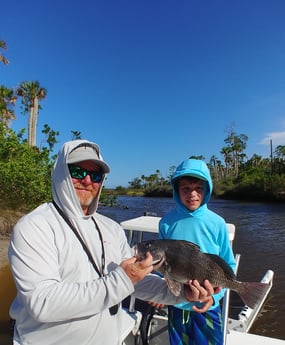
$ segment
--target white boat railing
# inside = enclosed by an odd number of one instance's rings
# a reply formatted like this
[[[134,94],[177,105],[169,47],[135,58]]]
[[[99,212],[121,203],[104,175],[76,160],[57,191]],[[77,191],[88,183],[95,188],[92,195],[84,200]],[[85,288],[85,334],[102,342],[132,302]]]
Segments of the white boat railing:
[[[230,290],[228,289],[227,288],[223,298],[222,318],[223,322],[223,344],[226,345],[227,340],[228,328],[229,312],[230,294]],[[235,256],[236,264],[235,273],[236,275],[238,270],[240,259],[240,254],[236,254]]]
[[[234,319],[228,318],[228,329],[231,330],[242,332],[248,332],[250,329],[262,307],[273,285],[273,281],[274,273],[272,270],[268,270],[263,277],[260,282],[268,284],[268,287],[257,306],[253,309],[247,306],[244,306],[240,313],[238,315],[238,320]]]

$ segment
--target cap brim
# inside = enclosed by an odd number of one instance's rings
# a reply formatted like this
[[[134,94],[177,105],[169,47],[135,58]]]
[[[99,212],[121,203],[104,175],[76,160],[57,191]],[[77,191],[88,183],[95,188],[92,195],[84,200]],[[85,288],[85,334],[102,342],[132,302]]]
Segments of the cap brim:
[[[72,164],[84,161],[92,161],[100,167],[104,173],[109,173],[110,171],[110,169],[108,165],[103,161],[97,158],[93,151],[88,150],[79,148],[79,150],[75,150],[70,153],[67,159],[67,164]]]

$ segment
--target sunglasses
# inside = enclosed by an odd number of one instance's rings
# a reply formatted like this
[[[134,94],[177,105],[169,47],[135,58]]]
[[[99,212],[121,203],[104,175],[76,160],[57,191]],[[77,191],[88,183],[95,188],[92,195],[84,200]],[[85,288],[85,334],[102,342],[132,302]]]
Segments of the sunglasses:
[[[83,179],[88,175],[89,175],[92,182],[96,182],[98,183],[102,181],[104,175],[102,172],[98,171],[89,171],[79,166],[70,164],[68,166],[71,177],[77,179]]]

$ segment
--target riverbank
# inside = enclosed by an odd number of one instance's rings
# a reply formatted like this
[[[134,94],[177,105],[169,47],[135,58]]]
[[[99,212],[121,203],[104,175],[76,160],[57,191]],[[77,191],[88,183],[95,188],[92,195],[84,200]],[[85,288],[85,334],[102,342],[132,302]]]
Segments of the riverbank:
[[[9,240],[8,238],[2,239],[4,238],[0,239],[0,267],[4,266],[8,261],[7,254],[9,242]]]
[[[12,345],[12,341],[9,311],[10,306],[16,294],[15,286],[13,280],[9,267],[8,262],[7,253],[9,242],[9,238],[4,238],[0,237],[0,282],[1,280],[0,289],[0,306],[1,304],[0,313],[0,344],[7,345]]]
[[[0,222],[0,267],[4,266],[8,261],[7,254],[9,242],[13,227],[19,219],[21,217],[25,214],[25,212],[17,211],[13,210],[1,209]]]

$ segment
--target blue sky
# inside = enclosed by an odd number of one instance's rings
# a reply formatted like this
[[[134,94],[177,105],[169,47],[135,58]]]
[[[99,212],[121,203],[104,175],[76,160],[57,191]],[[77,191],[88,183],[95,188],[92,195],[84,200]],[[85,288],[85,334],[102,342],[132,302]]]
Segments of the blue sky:
[[[48,93],[38,117],[37,146],[44,140],[41,131],[46,123],[53,129],[60,132],[58,150],[60,145],[71,138],[71,131],[80,131],[83,138],[99,143],[104,159],[111,165],[111,172],[106,182],[107,187],[125,186],[137,176],[153,174],[158,168],[165,178],[170,167],[193,155],[203,155],[208,163],[212,154],[222,159],[220,152],[230,128],[238,134],[246,134],[248,138],[246,153],[249,158],[255,153],[265,157],[270,155],[270,138],[274,148],[285,144],[285,0],[280,0],[107,0],[48,0],[11,0],[1,3],[0,39],[7,41],[8,49],[4,54],[10,61],[9,66],[0,65],[0,84],[15,88],[21,81],[38,80]],[[27,126],[27,116],[22,115],[19,105],[16,110],[17,119],[11,127],[16,130]]]

